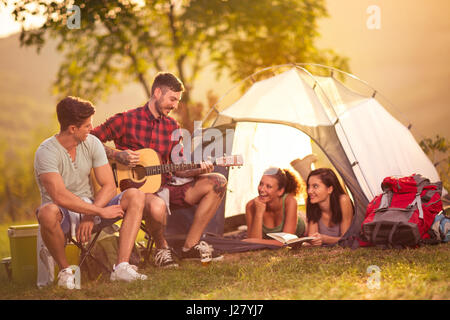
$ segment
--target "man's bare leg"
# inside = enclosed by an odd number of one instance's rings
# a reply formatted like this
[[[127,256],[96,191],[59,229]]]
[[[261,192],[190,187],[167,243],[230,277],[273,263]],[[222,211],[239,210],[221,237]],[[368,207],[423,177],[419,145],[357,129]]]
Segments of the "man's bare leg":
[[[144,218],[146,222],[146,226],[152,237],[155,242],[156,249],[168,248],[168,244],[164,237],[164,233],[167,222],[166,206],[164,200],[153,194],[147,193],[145,196],[145,203]]]
[[[120,202],[121,205],[125,213],[122,224],[121,224],[119,240],[119,245],[117,261],[117,265],[123,262],[128,262],[139,230],[142,219],[145,199],[145,194],[137,189],[132,188],[125,191]]]
[[[185,201],[191,205],[198,204],[195,214],[193,222],[190,228],[185,241],[184,248],[189,249],[196,245],[199,241],[204,230],[216,212],[224,195],[226,190],[227,180],[223,175],[216,173],[210,173],[208,174],[201,175],[194,185],[186,191],[185,197]]]
[[[56,262],[61,270],[70,267],[66,257],[64,245],[65,245],[65,236],[61,228],[62,214],[58,206],[52,203],[50,203],[41,207],[38,212],[38,220],[40,225],[41,235],[44,242],[49,252]]]

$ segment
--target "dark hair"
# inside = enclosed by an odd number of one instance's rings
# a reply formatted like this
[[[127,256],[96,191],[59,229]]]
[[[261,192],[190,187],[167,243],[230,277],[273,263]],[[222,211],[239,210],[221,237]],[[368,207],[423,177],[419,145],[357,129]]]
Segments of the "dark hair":
[[[163,91],[164,86],[175,92],[184,92],[184,86],[182,82],[176,76],[171,73],[167,72],[159,72],[154,79],[153,84],[151,90],[151,94],[153,94],[156,88],[160,87]]]
[[[346,194],[337,177],[333,170],[326,168],[320,168],[310,172],[307,179],[306,183],[307,189],[309,185],[309,180],[311,176],[318,176],[322,182],[328,187],[332,186],[333,190],[330,196],[330,207],[332,214],[331,220],[333,224],[339,224],[342,220],[342,212],[339,199],[341,195]],[[310,199],[308,194],[306,206],[306,211],[307,219],[314,222],[318,222],[321,217],[321,212],[320,208],[318,204],[311,204]]]
[[[56,107],[57,117],[62,131],[66,130],[70,125],[74,125],[80,127],[84,121],[95,113],[95,109],[91,102],[82,99],[77,97],[68,96],[59,102]]]
[[[296,177],[290,171],[286,169],[274,168],[268,168],[264,173],[264,175],[269,175],[273,177],[277,180],[278,186],[279,189],[284,188],[284,194],[289,194],[291,193],[297,196],[300,191],[300,184]]]

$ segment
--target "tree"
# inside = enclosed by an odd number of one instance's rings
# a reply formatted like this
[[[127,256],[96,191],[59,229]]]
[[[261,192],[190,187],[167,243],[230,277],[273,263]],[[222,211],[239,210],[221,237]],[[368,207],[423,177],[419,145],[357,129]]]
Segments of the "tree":
[[[54,131],[54,125],[50,124],[45,124],[34,129],[30,134],[30,141],[24,146],[20,145],[10,146],[7,139],[0,137],[0,222],[9,221],[19,221],[25,218],[29,219],[35,217],[35,210],[38,206],[40,202],[40,194],[35,180],[34,171],[34,152],[42,141],[42,136],[50,136]]]
[[[317,31],[317,21],[323,17],[327,17],[327,12],[323,0],[263,0],[253,1],[231,0],[220,1],[198,0],[191,3],[183,18],[193,24],[193,34],[197,33],[198,38],[204,37],[207,44],[211,59],[216,63],[219,71],[227,71],[233,80],[239,81],[260,69],[271,66],[289,63],[307,62],[324,64],[344,70],[349,70],[347,59],[339,56],[331,50],[320,50],[315,47],[314,41],[319,35]]]
[[[433,139],[429,138],[425,138],[420,141],[419,144],[423,150],[427,155],[430,159],[437,170],[443,183],[444,187],[448,190],[450,190],[450,156],[449,152],[450,148],[450,143],[446,138],[436,135]]]
[[[187,90],[183,97],[177,118],[185,128],[192,131],[193,121],[199,118],[200,114],[193,114],[187,106],[193,104],[190,94],[199,75],[208,60],[216,66],[217,76],[226,71],[233,80],[237,81],[262,68],[279,64],[302,62],[322,63],[348,71],[347,59],[339,56],[331,50],[319,50],[314,43],[317,34],[317,20],[327,15],[323,0],[261,0],[253,1],[231,0],[158,0],[138,1],[128,0],[110,1],[104,0],[74,1],[69,5],[59,2],[47,3],[35,0],[14,1],[16,20],[23,23],[27,14],[44,16],[45,22],[40,28],[22,31],[20,40],[22,45],[35,47],[40,50],[48,38],[58,39],[58,49],[66,55],[54,83],[55,94],[60,96],[75,95],[94,101],[107,96],[114,90],[120,90],[125,83],[136,82],[140,83],[148,99],[151,95],[148,76],[160,70],[173,70],[183,82]],[[79,18],[79,28],[69,28],[70,23]],[[71,11],[72,5],[77,5],[80,11]]]

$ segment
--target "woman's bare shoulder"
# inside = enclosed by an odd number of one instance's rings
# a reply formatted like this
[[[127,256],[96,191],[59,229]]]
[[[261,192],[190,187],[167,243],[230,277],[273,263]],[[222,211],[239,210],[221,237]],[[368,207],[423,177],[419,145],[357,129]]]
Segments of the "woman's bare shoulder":
[[[292,194],[288,194],[286,197],[286,205],[293,205],[297,206],[297,201],[295,197]]]
[[[350,198],[347,194],[342,194],[341,196],[340,194],[339,201],[341,205],[344,204],[351,204],[352,202]]]
[[[352,211],[353,206],[352,201],[348,195],[346,194],[342,194],[339,199],[339,201],[343,214],[347,213],[353,213],[353,209]]]

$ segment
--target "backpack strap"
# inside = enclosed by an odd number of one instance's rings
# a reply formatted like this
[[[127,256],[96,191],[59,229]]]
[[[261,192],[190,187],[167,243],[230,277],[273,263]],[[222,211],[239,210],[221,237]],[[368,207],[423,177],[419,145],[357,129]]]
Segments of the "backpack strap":
[[[415,176],[414,174],[414,179],[416,182],[417,189],[417,193],[421,193],[422,192],[424,187],[429,186],[431,183],[429,179],[422,176],[423,175],[417,174]]]
[[[389,245],[393,246],[392,239],[394,234],[397,229],[398,226],[400,222],[398,222],[393,225],[388,237],[388,241]]]
[[[419,174],[414,174],[413,177],[416,183],[417,188],[417,192],[420,193],[421,193],[424,187],[428,185],[430,185],[430,180],[427,178],[426,178]]]
[[[380,201],[380,205],[378,207],[375,211],[378,211],[389,208],[393,197],[393,191],[389,189],[385,191],[384,191],[382,195],[382,197]]]
[[[372,233],[372,238],[371,236],[370,243],[371,241],[374,245],[376,242],[376,237],[378,234],[379,230],[381,226],[381,222],[377,222],[375,225],[374,229]]]
[[[421,192],[417,192],[415,197],[412,203],[407,206],[407,209],[410,209],[414,207],[414,205],[416,205],[419,211],[419,218],[423,220],[423,211],[421,197]]]
[[[415,198],[411,204],[406,207],[410,209],[415,205],[417,206],[419,213],[419,218],[423,220],[423,216],[424,216],[423,212],[421,194],[425,186],[431,185],[429,179],[423,177],[419,174],[413,176],[417,184],[417,189]]]
[[[417,184],[417,190],[415,198],[413,201],[407,208],[411,209],[416,204],[419,211],[419,218],[422,219],[424,215],[422,205],[422,199],[421,194],[423,191],[424,187],[432,185],[437,187],[435,188],[437,189],[427,191],[424,196],[424,200],[425,202],[429,201],[436,192],[440,194],[441,194],[442,190],[442,182],[439,182],[431,184],[429,180],[430,179],[425,178],[420,175],[415,175],[415,177]],[[439,198],[436,202],[440,201],[440,198]]]
[[[397,222],[393,224],[392,223],[392,227],[389,233],[388,238],[388,242],[387,240],[388,245],[393,246],[393,237],[397,229],[400,222]],[[382,223],[381,221],[376,223],[371,237],[371,242],[374,244],[376,244],[376,238],[379,232]]]

